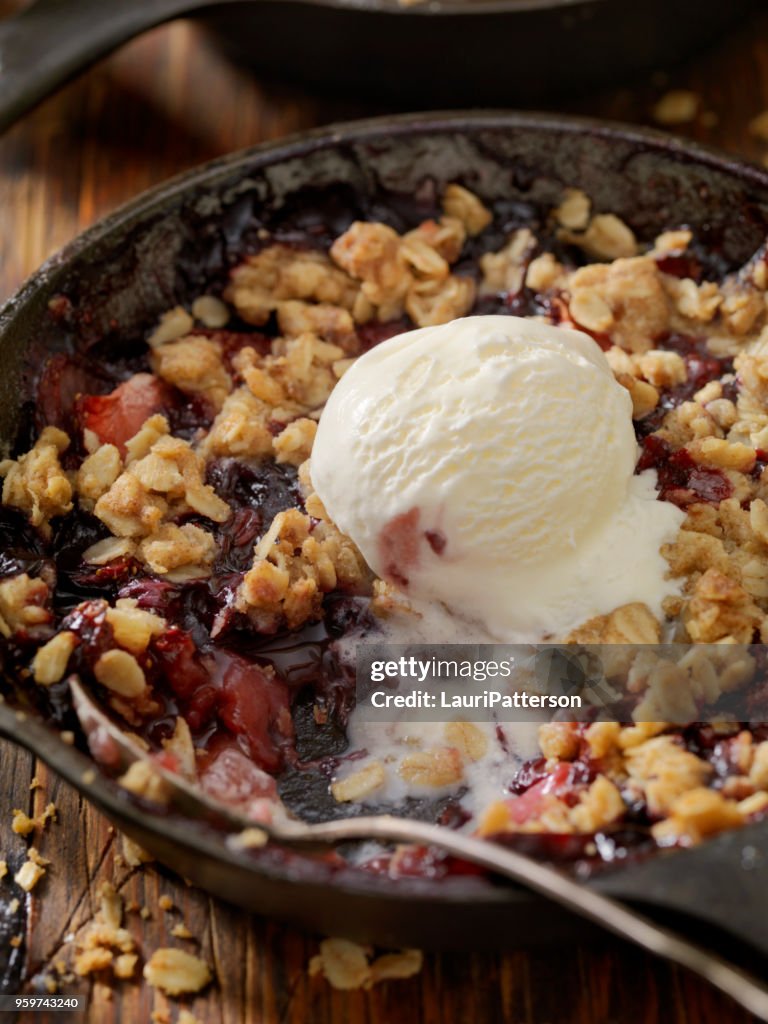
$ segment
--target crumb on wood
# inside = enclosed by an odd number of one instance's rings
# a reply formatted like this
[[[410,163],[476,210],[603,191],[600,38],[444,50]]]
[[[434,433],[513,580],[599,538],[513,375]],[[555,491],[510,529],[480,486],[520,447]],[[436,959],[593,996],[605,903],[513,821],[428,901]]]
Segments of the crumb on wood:
[[[126,864],[130,867],[137,867],[152,860],[152,856],[148,853],[137,843],[124,834],[122,836],[122,854]]]
[[[754,137],[764,142],[768,142],[768,110],[764,110],[751,119],[749,126],[749,131]]]
[[[310,960],[308,971],[311,977],[322,975],[332,987],[341,990],[369,989],[380,981],[409,978],[419,973],[423,965],[423,953],[419,950],[409,949],[373,957],[371,949],[345,939],[329,938],[320,942],[320,952]]]
[[[690,90],[675,89],[667,92],[655,105],[652,112],[654,120],[658,123],[664,125],[678,125],[692,122],[695,118],[700,107],[701,99],[698,94]]]
[[[30,858],[21,866],[14,876],[14,880],[18,886],[26,892],[31,892],[46,872],[43,866]]]
[[[49,821],[56,819],[57,812],[55,804],[51,802],[46,807],[43,812],[35,817],[31,817],[23,811],[19,809],[13,809],[12,831],[17,834],[25,836],[28,835],[36,829],[44,829]]]
[[[177,1019],[177,1024],[202,1024],[202,1022],[189,1010],[185,1008],[182,1008]]]
[[[145,965],[143,974],[146,981],[153,987],[158,988],[170,996],[174,996],[198,992],[207,986],[213,977],[208,964],[198,957],[177,948],[158,948],[152,955]]]
[[[92,920],[81,930],[76,939],[76,951],[74,961],[74,970],[77,975],[82,976],[109,970],[114,978],[122,980],[132,978],[135,974],[138,956],[133,936],[122,924],[124,906],[122,898],[111,883],[106,882],[99,888],[100,906]]]

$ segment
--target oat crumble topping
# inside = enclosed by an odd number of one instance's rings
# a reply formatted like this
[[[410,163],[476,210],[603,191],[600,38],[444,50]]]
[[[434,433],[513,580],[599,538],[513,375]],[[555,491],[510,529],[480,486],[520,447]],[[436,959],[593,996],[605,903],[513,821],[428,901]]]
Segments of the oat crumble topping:
[[[517,796],[527,801],[525,816],[513,799],[491,802],[477,824],[482,836],[507,832],[587,835],[620,827],[642,805],[646,830],[658,845],[686,845],[754,819],[768,809],[768,734],[730,722],[698,739],[666,722],[670,707],[694,717],[700,702],[745,685],[756,666],[733,645],[768,642],[768,261],[760,255],[738,272],[719,278],[700,269],[701,247],[688,228],[674,225],[650,243],[578,189],[566,188],[541,230],[512,226],[501,243],[483,248],[484,233],[494,230],[494,211],[463,184],[448,184],[435,215],[404,231],[382,222],[354,220],[326,249],[268,237],[233,270],[224,289],[167,311],[149,332],[143,368],[106,395],[81,395],[66,422],[45,425],[31,449],[1,463],[3,511],[35,533],[38,554],[59,537],[62,523],[78,522],[86,542],[63,599],[51,570],[30,560],[0,579],[0,632],[41,695],[57,695],[71,672],[81,673],[149,752],[119,780],[129,791],[156,802],[168,798],[152,759],[260,821],[269,820],[278,801],[273,777],[292,761],[291,690],[278,663],[260,655],[249,660],[238,642],[328,628],[326,639],[343,633],[346,623],[414,615],[405,592],[373,577],[356,547],[331,521],[311,485],[311,454],[319,416],[334,386],[359,354],[388,333],[446,322],[490,303],[508,310],[524,300],[531,315],[588,332],[604,350],[616,378],[631,396],[641,454],[638,467],[658,470],[660,495],[687,514],[677,538],[662,552],[681,588],[661,623],[643,604],[629,604],[585,622],[567,638],[581,644],[655,644],[671,629],[678,640],[723,645],[717,673],[704,657],[673,664],[642,655],[627,666],[637,703],[635,724],[554,722],[540,727],[540,756]],[[432,745],[416,743],[393,764],[373,759],[330,784],[336,802],[375,801],[393,775],[404,785],[440,792],[458,788],[487,751],[487,735],[470,722],[451,722]],[[311,967],[338,987],[356,987],[417,970],[415,952],[375,959],[355,945],[328,939]],[[78,974],[111,965],[117,977],[133,976],[138,962],[109,897],[77,963]],[[208,966],[181,950],[158,950],[143,968],[147,979],[170,994],[198,990],[211,980]],[[311,712],[322,725],[340,706],[327,680]],[[31,853],[15,880],[29,891],[46,871]],[[44,825],[48,811],[35,820],[19,812],[13,827],[24,834]],[[656,115],[681,117],[682,100],[667,97]],[[569,772],[586,759],[597,768],[575,785]],[[145,855],[126,841],[125,862],[138,865]],[[164,715],[163,733],[149,736],[148,725]]]

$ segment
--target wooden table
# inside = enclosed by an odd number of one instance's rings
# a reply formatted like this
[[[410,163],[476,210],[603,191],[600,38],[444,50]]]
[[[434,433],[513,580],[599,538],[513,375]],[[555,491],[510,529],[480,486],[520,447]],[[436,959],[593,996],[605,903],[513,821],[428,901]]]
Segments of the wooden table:
[[[204,1024],[327,1024],[498,1024],[654,1024],[734,1024],[751,1019],[701,982],[612,939],[599,949],[574,946],[499,955],[429,955],[419,978],[383,985],[369,993],[339,993],[307,975],[307,961],[317,949],[317,939],[240,912],[188,887],[163,868],[129,869],[121,859],[119,839],[105,821],[40,763],[8,743],[0,747],[0,853],[14,869],[24,857],[26,842],[9,829],[13,807],[37,813],[52,799],[59,817],[36,842],[52,863],[40,885],[13,913],[10,900],[18,891],[8,878],[0,883],[0,944],[10,953],[8,991],[34,991],[55,961],[71,950],[70,938],[94,916],[100,883],[111,880],[127,899],[150,909],[150,918],[129,914],[128,923],[145,955],[168,943],[198,951],[216,968],[217,984],[189,1005]],[[227,64],[193,24],[177,23],[149,33],[59,93],[0,141],[0,297],[9,294],[43,259],[100,216],[138,192],[176,172],[227,151],[334,120],[387,111],[259,82]],[[768,107],[768,15],[759,17],[689,66],[602,95],[567,102],[566,109],[633,121],[648,121],[651,105],[668,87],[688,87],[702,95],[701,117],[679,131],[759,161],[768,149],[748,133],[749,119]],[[67,987],[88,997],[87,1021],[100,1024],[146,1024],[155,1010],[177,1019],[176,1007],[140,981],[120,983],[114,990],[92,978]],[[171,938],[169,929],[184,920],[198,942]],[[160,894],[169,895],[175,910],[158,909]],[[39,1014],[38,1021],[68,1019]],[[12,937],[21,935],[21,945],[9,946]],[[42,788],[29,790],[35,775]]]

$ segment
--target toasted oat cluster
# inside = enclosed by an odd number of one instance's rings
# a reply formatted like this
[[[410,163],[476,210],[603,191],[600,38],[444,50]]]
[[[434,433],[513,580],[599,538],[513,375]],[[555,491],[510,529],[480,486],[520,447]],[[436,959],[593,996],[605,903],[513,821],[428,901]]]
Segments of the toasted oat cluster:
[[[719,276],[689,229],[673,227],[650,243],[641,243],[626,223],[573,188],[537,222],[504,228],[479,196],[456,182],[445,187],[433,216],[407,227],[356,219],[336,238],[260,233],[260,242],[213,292],[168,310],[147,332],[126,375],[124,363],[98,367],[105,391],[61,385],[84,361],[59,355],[41,372],[40,408],[58,410],[53,422],[39,423],[34,445],[0,464],[5,556],[0,571],[0,634],[11,659],[54,719],[71,673],[86,679],[148,755],[120,781],[147,800],[166,799],[153,761],[199,784],[208,795],[236,807],[255,821],[268,820],[277,806],[275,777],[299,764],[291,710],[298,694],[310,690],[317,728],[348,712],[352,685],[334,657],[334,641],[348,632],[375,630],[378,619],[408,614],[407,595],[373,576],[354,544],[330,520],[311,484],[311,451],[321,411],[337,381],[362,351],[396,333],[476,313],[515,313],[586,331],[602,346],[618,381],[631,395],[640,450],[638,469],[657,470],[659,495],[687,512],[678,537],[663,553],[682,588],[660,623],[643,604],[628,605],[584,624],[567,639],[580,644],[654,644],[671,631],[677,640],[724,645],[717,672],[705,658],[675,665],[639,656],[629,670],[637,704],[635,725],[556,723],[541,727],[540,756],[516,770],[509,797],[482,809],[475,824],[480,832],[583,836],[634,827],[652,844],[689,843],[752,819],[768,808],[768,734],[725,720],[717,727],[680,729],[666,724],[670,707],[695,716],[701,700],[747,684],[756,664],[729,647],[768,641],[768,262],[762,253],[737,272]],[[489,736],[474,724],[455,722],[411,745],[395,763],[360,760],[331,784],[336,802],[376,800],[392,774],[415,793],[455,793],[488,754]],[[391,859],[390,872],[418,870],[411,852],[400,850]],[[286,635],[295,649],[316,652],[303,659],[284,656]],[[358,969],[368,979],[377,973],[363,956]]]

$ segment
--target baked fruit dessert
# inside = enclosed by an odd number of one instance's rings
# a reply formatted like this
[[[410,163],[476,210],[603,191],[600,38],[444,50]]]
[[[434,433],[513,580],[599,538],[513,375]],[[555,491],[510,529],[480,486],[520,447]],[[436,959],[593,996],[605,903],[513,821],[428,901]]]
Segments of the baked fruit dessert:
[[[674,726],[664,717],[671,703],[695,724],[702,703],[753,684],[763,664],[759,648],[768,634],[768,316],[768,265],[762,252],[735,275],[683,225],[642,245],[627,225],[573,188],[541,216],[494,206],[456,182],[434,197],[429,217],[388,216],[260,234],[226,282],[149,326],[144,343],[110,351],[78,341],[84,322],[63,295],[51,305],[72,340],[42,366],[29,422],[2,472],[0,623],[4,662],[40,709],[61,728],[72,725],[67,679],[78,674],[147,753],[146,765],[121,783],[146,800],[157,798],[150,766],[161,764],[258,823],[291,807],[319,817],[392,805],[564,860],[611,861],[666,845],[686,845],[764,814],[768,804],[768,730],[723,716],[713,724]],[[541,726],[531,751],[504,725],[453,721],[375,738],[354,719],[353,646],[372,637],[423,638],[632,645],[633,721],[550,722]],[[361,868],[397,875],[451,872],[457,865],[428,851],[407,848],[355,857]],[[703,645],[674,664],[636,649],[664,638]],[[486,459],[500,490],[482,493],[489,476],[473,472]],[[561,587],[569,553],[590,550]]]

